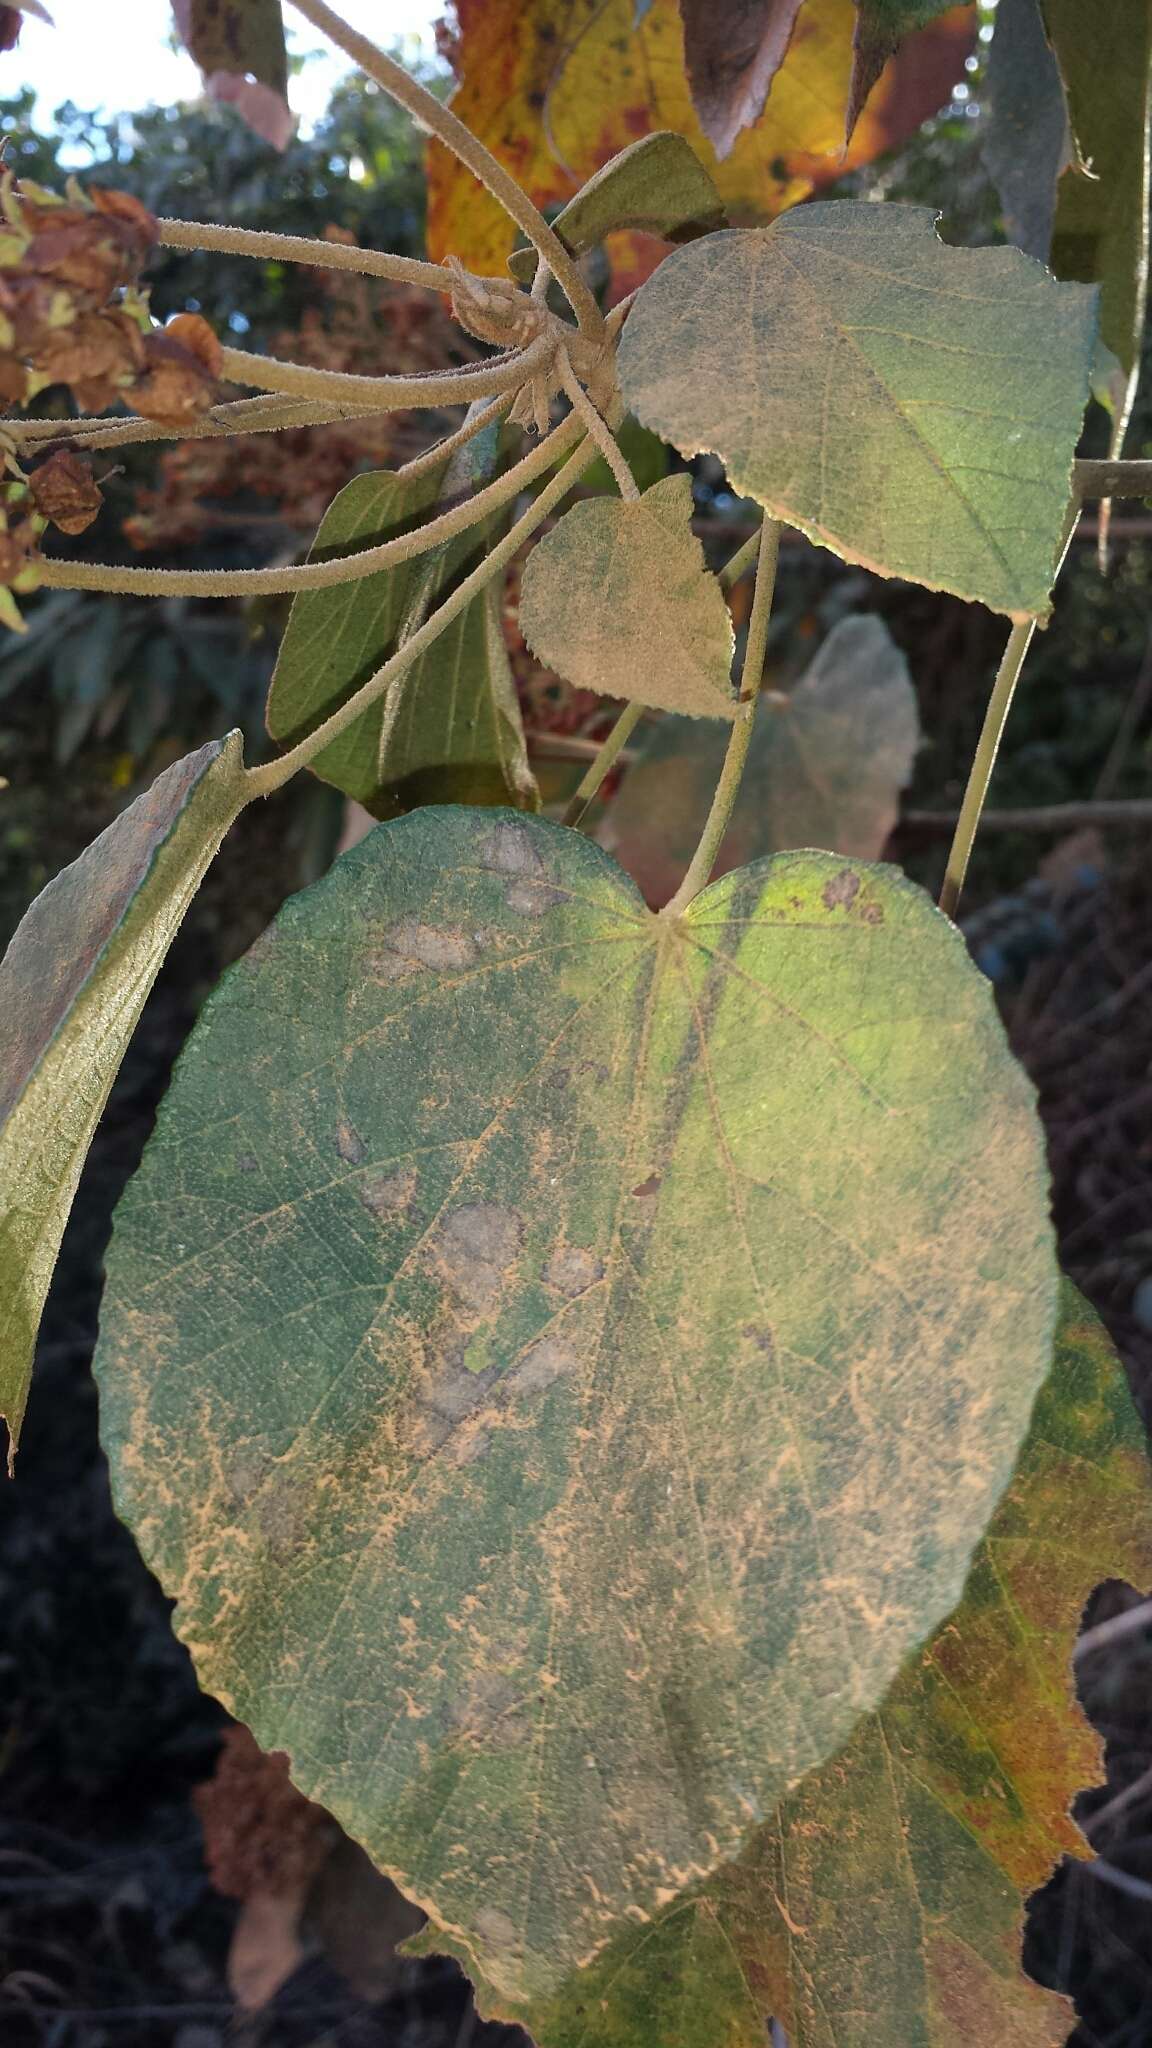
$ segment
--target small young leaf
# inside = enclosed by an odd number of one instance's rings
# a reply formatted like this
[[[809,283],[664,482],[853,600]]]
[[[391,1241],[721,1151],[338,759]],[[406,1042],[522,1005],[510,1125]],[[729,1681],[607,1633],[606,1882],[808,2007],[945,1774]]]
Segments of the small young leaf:
[[[150,987],[199,882],[244,799],[241,737],[237,732],[175,762],[74,862],[53,879],[25,914],[0,965],[0,1414],[7,1424],[12,1461],[26,1405],[37,1328],[64,1227],[92,1135]]]
[[[759,120],[775,77],[785,57],[803,0],[758,0],[750,7],[747,0],[679,0],[684,29],[685,63],[694,106],[703,128],[721,159],[729,155],[739,133]]]
[[[787,697],[769,696],[760,705],[742,783],[714,872],[716,876],[773,852],[814,846],[859,859],[878,859],[897,817],[899,793],[909,780],[919,738],[916,698],[905,660],[880,619],[851,616],[835,626],[801,680]],[[661,722],[606,813],[597,836],[635,879],[650,906],[663,906],[679,886],[701,833],[723,761],[726,734],[678,717]]]
[[[1145,1439],[1118,1362],[1099,1322],[1067,1282],[1055,1357],[1009,1490],[975,1556],[961,1604],[836,1759],[804,1781],[739,1860],[616,1944],[550,2002],[521,2014],[543,2048],[706,2048],[763,2048],[768,2015],[781,2021],[792,2048],[871,2048],[880,2039],[903,2048],[1063,2048],[1075,2018],[1066,2002],[1025,1977],[1019,1963],[1025,1902],[1062,1855],[1085,1856],[1088,1847],[1067,1812],[1074,1794],[1101,1775],[1101,1744],[1072,1698],[1072,1653],[1083,1604],[1097,1582],[1120,1577],[1144,1588],[1152,1575],[1152,1497]]]
[[[675,131],[711,170],[721,201],[734,218],[768,220],[821,186],[905,141],[947,98],[964,73],[973,38],[972,9],[959,6],[903,46],[871,98],[845,156],[844,109],[855,16],[853,0],[809,0],[772,89],[771,118],[741,132],[725,161],[712,165],[713,152],[693,109],[685,68],[679,0],[655,0],[639,9],[635,0],[457,0],[453,60],[459,81],[453,109],[516,175],[539,206],[563,206],[591,175],[650,130]],[[428,248],[438,261],[454,253],[473,272],[499,274],[510,256],[516,232],[497,202],[450,152],[434,141],[429,150]]]
[[[730,677],[734,640],[731,620],[718,582],[706,569],[701,542],[691,533],[692,480],[682,471],[655,484],[636,501],[602,498],[578,502],[533,550],[523,576],[519,616],[524,637],[539,659],[577,687],[699,717],[733,718],[736,708]]]
[[[635,414],[689,456],[708,450],[723,458],[735,487],[846,559],[962,596],[1018,618],[1045,616],[1070,493],[1072,461],[1087,395],[1095,341],[1095,298],[1090,290],[1061,284],[1014,248],[955,248],[939,242],[928,208],[841,202],[800,207],[767,229],[711,236],[671,255],[642,290],[624,331],[618,362],[622,389]]]
[[[1106,8],[1085,7],[1080,0],[1042,0],[1044,19],[1066,89],[1069,117],[1079,163],[1065,172],[1059,187],[1051,260],[1057,276],[1100,283],[1100,336],[1122,366],[1112,437],[1113,452],[1119,451],[1134,399],[1144,321],[1149,257],[1149,152],[1152,123],[1152,0],[1115,0]]]
[[[315,772],[382,818],[433,800],[509,803],[535,809],[539,800],[528,764],[518,702],[491,601],[474,601],[387,693],[310,764]],[[476,560],[486,532],[478,527],[422,556],[348,584],[296,595],[280,649],[266,708],[271,735],[287,745],[313,730],[378,669]],[[495,457],[498,429],[459,450],[449,463],[410,479],[385,470],[357,477],[338,494],[322,522],[311,553],[314,560],[363,548],[393,537],[432,516],[442,498],[459,496],[484,480]]]
[[[987,109],[982,154],[999,194],[1008,238],[1028,254],[1047,263],[1050,254],[1058,179],[1073,158],[1066,99],[1058,65],[1045,33],[1039,0],[999,0],[982,99]]]
[[[684,136],[661,130],[629,145],[595,173],[556,218],[552,225],[572,254],[579,255],[599,244],[607,234],[622,229],[635,229],[681,243],[725,226],[724,205],[709,174]],[[521,282],[530,283],[538,260],[533,249],[519,249],[508,258],[509,271]]]
[[[1057,1291],[1042,1131],[983,978],[929,898],[894,872],[811,852],[760,863],[709,888],[680,920],[653,918],[616,864],[579,835],[530,817],[446,807],[379,827],[297,898],[207,1002],[115,1222],[96,1369],[117,1502],[170,1595],[203,1680],[295,1773],[511,2004],[548,1994],[589,1954],[734,1853],[792,1783],[838,1748],[960,1596],[974,1546],[1008,1480],[1049,1360]]]

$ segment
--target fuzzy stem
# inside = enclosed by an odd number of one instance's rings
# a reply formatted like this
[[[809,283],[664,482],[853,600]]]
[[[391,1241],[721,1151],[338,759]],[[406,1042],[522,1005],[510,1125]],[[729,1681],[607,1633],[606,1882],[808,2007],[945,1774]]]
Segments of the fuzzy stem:
[[[262,396],[216,405],[198,419],[177,425],[153,421],[137,415],[3,423],[20,448],[37,455],[43,446],[55,440],[76,442],[83,450],[139,444],[155,441],[178,441],[322,425],[375,416],[379,408],[363,405],[336,405],[321,400]]]
[[[567,249],[513,177],[455,114],[401,67],[350,26],[322,0],[292,0],[298,12],[319,29],[407,111],[424,130],[437,137],[494,196],[548,264],[575,312],[582,333],[596,340],[603,334],[604,323],[593,295]]]
[[[949,918],[954,918],[1003,732],[1024,659],[1037,626],[1032,619],[1013,625],[989,701],[951,846],[938,906]]]
[[[560,350],[557,363],[562,387],[591,437],[596,443],[615,480],[622,499],[627,502],[637,502],[641,494],[626,460],[608,425],[577,378],[566,351]]]
[[[738,707],[721,774],[702,836],[680,887],[659,915],[669,919],[679,917],[707,884],[729,824],[742,777],[753,729],[763,671],[778,559],[781,528],[779,521],[765,518],[762,529],[755,588],[743,662]]]
[[[761,530],[757,529],[739,548],[719,572],[718,579],[723,590],[728,593],[734,586],[756,563],[761,545]]]
[[[365,376],[319,369],[226,347],[222,352],[222,373],[236,382],[287,395],[366,405],[380,411],[467,403],[492,394],[512,390],[531,379],[555,350],[555,337],[544,333],[522,351],[510,352],[459,371],[418,373],[411,376]]]
[[[347,555],[280,568],[229,571],[165,570],[45,558],[38,566],[43,587],[110,591],[118,594],[158,597],[247,597],[296,592],[352,582],[425,553],[507,505],[583,436],[582,424],[572,414],[512,468],[467,499],[409,533]]]
[[[338,710],[306,739],[281,758],[248,771],[250,796],[270,795],[310,762],[361,716],[461,613],[506,567],[535,529],[551,513],[594,460],[597,450],[585,440],[499,543],[399,650]]]
[[[630,702],[621,712],[611,730],[597,751],[586,773],[563,814],[562,823],[569,826],[578,826],[645,712],[645,705]]]
[[[264,232],[213,223],[192,222],[163,218],[158,221],[160,247],[200,251],[211,251],[334,269],[415,285],[450,294],[452,278],[444,267],[395,254],[310,238]]]

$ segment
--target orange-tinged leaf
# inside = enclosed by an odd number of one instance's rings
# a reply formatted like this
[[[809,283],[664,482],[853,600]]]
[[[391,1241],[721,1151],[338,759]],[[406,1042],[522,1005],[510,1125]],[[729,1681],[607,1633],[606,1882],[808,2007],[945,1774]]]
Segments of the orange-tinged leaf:
[[[454,59],[460,81],[452,106],[542,206],[567,203],[583,182],[627,144],[658,129],[679,131],[709,168],[733,219],[767,220],[825,184],[906,139],[948,96],[973,42],[974,9],[963,5],[907,41],[870,96],[846,156],[843,139],[855,16],[852,0],[824,0],[802,9],[761,121],[741,134],[724,162],[718,164],[691,105],[677,0],[654,0],[638,27],[630,0],[457,0],[460,35]],[[497,204],[438,143],[430,145],[428,243],[435,258],[454,252],[474,271],[501,273],[516,234]]]

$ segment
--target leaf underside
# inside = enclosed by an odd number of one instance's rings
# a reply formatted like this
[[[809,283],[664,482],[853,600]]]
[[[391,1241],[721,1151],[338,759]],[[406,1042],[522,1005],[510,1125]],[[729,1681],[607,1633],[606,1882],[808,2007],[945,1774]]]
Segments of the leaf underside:
[[[673,253],[643,289],[625,328],[619,356],[620,386],[636,415],[687,455],[713,451],[724,461],[734,486],[844,558],[972,600],[1016,618],[1047,615],[1096,339],[1093,292],[1063,284],[1015,248],[960,249],[939,242],[929,208],[847,201],[803,206],[765,230],[714,235]]]
[[[898,874],[809,853],[761,863],[708,889],[681,921],[653,918],[615,862],[575,833],[513,814],[444,809],[381,826],[285,911],[207,1003],[115,1223],[96,1372],[117,1503],[169,1593],[202,1678],[418,1902],[506,2006],[548,1996],[591,1954],[734,1853],[790,1786],[837,1749],[960,1594],[974,1543],[1008,1480],[1048,1358],[1056,1289],[1042,1141],[1028,1086],[1008,1053],[988,989],[950,924]]]
[[[815,846],[861,859],[879,859],[897,817],[899,792],[909,780],[919,739],[916,697],[903,656],[878,617],[851,617],[835,626],[800,681],[785,698],[772,693],[761,701],[737,800],[712,874],[721,874],[774,852]],[[678,888],[702,832],[727,745],[726,733],[678,717],[662,720],[605,813],[597,835],[637,883],[652,908],[665,904]]]
[[[89,1143],[149,989],[203,874],[243,801],[242,742],[237,732],[176,762],[34,900],[0,964],[0,1410],[14,1451],[27,1400],[35,1340],[59,1245]]]
[[[726,225],[723,206],[711,176],[683,136],[663,131],[636,140],[594,174],[551,224],[572,254],[583,254],[612,232],[633,230],[682,242]],[[536,271],[537,253],[530,247],[514,251],[508,260],[509,271],[519,281],[530,284]]]
[[[706,568],[701,542],[691,531],[692,484],[689,475],[680,473],[658,481],[636,501],[602,498],[579,502],[533,550],[523,575],[519,609],[520,630],[537,657],[576,687],[698,717],[733,718],[736,706],[730,678],[735,636],[720,585]]]

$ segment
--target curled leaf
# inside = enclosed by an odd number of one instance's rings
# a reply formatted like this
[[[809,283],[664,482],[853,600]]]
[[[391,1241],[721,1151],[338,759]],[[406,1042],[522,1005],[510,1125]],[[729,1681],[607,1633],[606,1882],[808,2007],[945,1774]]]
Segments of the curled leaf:
[[[659,481],[634,502],[602,497],[577,503],[533,550],[523,576],[519,617],[524,637],[539,659],[577,687],[699,717],[733,718],[736,706],[730,680],[734,641],[731,622],[718,581],[706,570],[701,544],[691,531],[691,479],[681,473]]]
[[[90,463],[70,450],[59,449],[29,473],[29,487],[37,512],[64,533],[72,535],[85,531],[99,514],[103,501],[101,490],[94,480]]]

